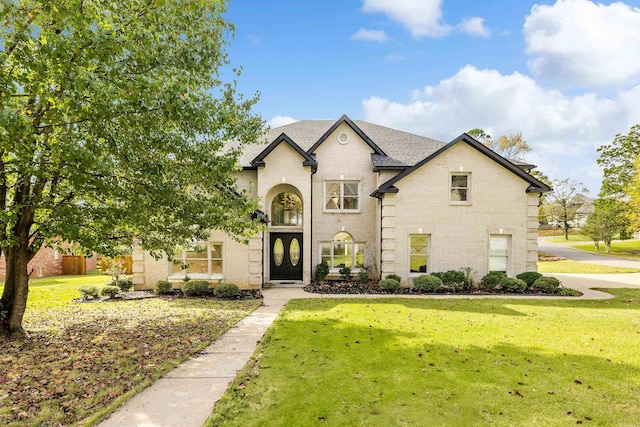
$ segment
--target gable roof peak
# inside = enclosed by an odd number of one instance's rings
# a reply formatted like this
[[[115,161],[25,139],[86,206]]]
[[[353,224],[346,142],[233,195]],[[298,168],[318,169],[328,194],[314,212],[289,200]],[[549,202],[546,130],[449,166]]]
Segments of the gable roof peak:
[[[345,123],[373,150],[375,154],[386,155],[384,151],[367,135],[362,131],[359,126],[354,123],[345,113],[319,138],[319,140],[306,152],[312,153],[338,128],[341,124]]]

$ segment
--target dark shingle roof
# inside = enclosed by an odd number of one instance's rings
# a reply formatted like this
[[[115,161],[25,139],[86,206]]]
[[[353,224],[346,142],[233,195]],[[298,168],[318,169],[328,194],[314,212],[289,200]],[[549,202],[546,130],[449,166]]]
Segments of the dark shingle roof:
[[[377,154],[371,155],[374,168],[395,168],[412,166],[447,144],[446,143],[432,139],[354,119],[353,123],[365,133],[387,156]],[[332,126],[336,125],[336,120],[303,120],[275,128],[267,132],[264,139],[266,143],[270,143],[283,133],[287,136],[301,148],[306,151],[312,148]],[[244,146],[243,153],[239,160],[240,167],[251,167],[251,163],[265,148],[265,144],[252,144]],[[338,121],[349,119],[344,116]]]

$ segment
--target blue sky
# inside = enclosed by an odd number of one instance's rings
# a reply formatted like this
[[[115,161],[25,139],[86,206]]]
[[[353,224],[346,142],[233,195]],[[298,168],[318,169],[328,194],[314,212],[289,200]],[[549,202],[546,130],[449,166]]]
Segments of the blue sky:
[[[640,1],[602,2],[583,0],[536,1],[396,0],[272,0],[231,0],[227,17],[237,28],[228,50],[233,65],[244,69],[238,80],[239,91],[248,95],[260,91],[260,100],[254,110],[274,127],[300,119],[337,119],[342,115],[446,141],[472,128],[481,128],[494,137],[521,131],[534,150],[527,158],[553,179],[571,178],[586,184],[594,198],[599,190],[602,172],[596,165],[596,149],[640,121]]]

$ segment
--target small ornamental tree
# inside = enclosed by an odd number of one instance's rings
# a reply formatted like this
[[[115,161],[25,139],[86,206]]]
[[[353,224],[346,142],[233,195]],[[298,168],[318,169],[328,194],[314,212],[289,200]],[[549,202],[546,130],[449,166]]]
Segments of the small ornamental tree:
[[[225,19],[225,0],[176,1],[22,0],[2,2],[0,13],[0,247],[6,262],[6,280],[0,304],[1,329],[24,337],[22,322],[27,303],[29,275],[27,264],[43,245],[58,237],[107,256],[116,255],[116,248],[138,237],[137,244],[155,254],[172,254],[175,246],[207,238],[210,230],[222,230],[242,240],[255,233],[260,226],[250,218],[258,204],[245,193],[236,190],[234,174],[243,144],[257,142],[264,131],[264,122],[250,111],[256,99],[245,99],[235,91],[235,82],[224,83],[219,75],[222,68],[230,69],[225,47],[234,27]],[[235,141],[234,149],[225,149],[225,141]]]

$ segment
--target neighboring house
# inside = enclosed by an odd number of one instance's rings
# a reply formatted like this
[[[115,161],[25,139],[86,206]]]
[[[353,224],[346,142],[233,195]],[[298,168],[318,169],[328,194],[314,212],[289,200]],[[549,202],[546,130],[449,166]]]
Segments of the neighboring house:
[[[264,232],[257,233],[245,246],[219,231],[212,232],[210,239],[177,255],[173,264],[165,259],[157,260],[139,248],[134,248],[133,259],[134,282],[137,289],[150,289],[160,279],[168,279],[178,286],[186,275],[193,279],[232,282],[243,288],[259,288],[265,284],[282,282],[308,284],[318,263],[327,261],[332,276],[338,278],[340,267],[349,266],[354,273],[365,270],[375,279],[395,272],[407,284],[412,277],[427,273],[472,267],[479,278],[491,270],[505,271],[510,276],[537,269],[538,206],[540,193],[550,188],[527,173],[532,165],[510,162],[465,134],[447,143],[360,121],[353,121],[344,115],[338,121],[306,120],[273,129],[266,135],[267,145],[247,145],[239,161],[238,184],[261,201],[269,220]]]
[[[47,247],[42,247],[28,264],[28,270],[31,278],[54,276],[67,274],[64,263],[66,256],[62,254],[60,250]],[[82,261],[85,266],[85,271],[90,271],[95,269],[97,263],[95,253],[93,257],[82,257]],[[0,259],[0,280],[5,280],[6,274],[6,262],[3,255]],[[68,248],[69,244],[63,244],[61,248]]]

